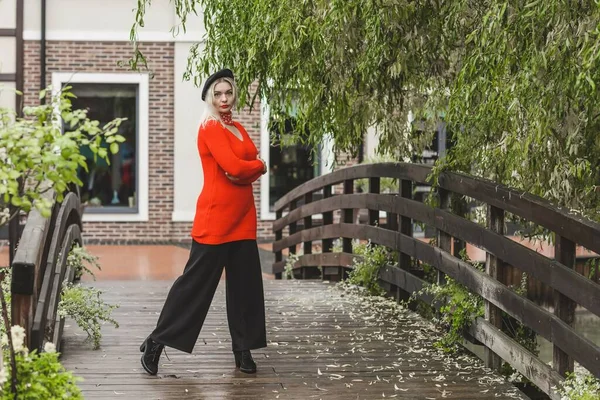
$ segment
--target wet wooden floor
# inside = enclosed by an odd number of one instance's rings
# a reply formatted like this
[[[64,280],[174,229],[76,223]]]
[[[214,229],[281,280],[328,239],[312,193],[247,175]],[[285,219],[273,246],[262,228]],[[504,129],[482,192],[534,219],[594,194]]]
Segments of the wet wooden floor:
[[[220,286],[192,356],[167,348],[169,360],[163,355],[158,376],[148,376],[140,366],[139,345],[154,326],[171,281],[98,281],[90,284],[104,291],[103,298],[108,302],[122,305],[114,314],[121,328],[103,327],[102,348],[95,351],[84,340],[86,335],[72,322],[67,323],[63,345],[63,365],[84,379],[80,384],[86,399],[375,399],[387,398],[406,399],[525,399],[512,385],[485,369],[479,361],[467,355],[448,357],[435,349],[433,343],[438,335],[430,324],[411,312],[397,308],[392,311],[387,300],[367,300],[351,291],[344,291],[330,284],[313,281],[265,281],[267,317],[268,348],[253,351],[259,372],[252,376],[235,370],[225,312],[224,281]]]

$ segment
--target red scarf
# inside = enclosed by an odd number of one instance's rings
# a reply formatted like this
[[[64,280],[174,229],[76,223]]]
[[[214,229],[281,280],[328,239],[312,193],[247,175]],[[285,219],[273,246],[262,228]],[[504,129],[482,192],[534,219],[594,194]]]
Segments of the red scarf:
[[[232,117],[232,112],[227,112],[225,113],[220,113],[220,116],[221,120],[224,124],[234,126],[234,123]]]

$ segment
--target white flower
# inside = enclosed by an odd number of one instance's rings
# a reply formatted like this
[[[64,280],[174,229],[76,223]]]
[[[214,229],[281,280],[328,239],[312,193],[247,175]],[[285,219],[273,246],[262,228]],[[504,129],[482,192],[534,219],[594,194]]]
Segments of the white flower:
[[[44,346],[44,352],[49,353],[55,353],[56,351],[56,346],[51,342],[46,342]]]
[[[2,225],[6,223],[10,217],[10,212],[9,208],[5,208],[1,210],[0,211],[0,225]]]
[[[11,327],[11,334],[13,345],[14,351],[17,352],[21,352],[27,350],[24,346],[25,335],[25,331],[24,328],[18,325],[16,325]]]
[[[2,364],[0,371],[0,385],[4,385],[8,378],[7,369]]]

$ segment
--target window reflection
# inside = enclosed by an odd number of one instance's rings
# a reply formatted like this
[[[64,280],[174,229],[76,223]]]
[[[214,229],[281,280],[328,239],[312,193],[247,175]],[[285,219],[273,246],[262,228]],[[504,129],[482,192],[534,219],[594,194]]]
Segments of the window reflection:
[[[120,144],[120,148],[117,154],[113,154],[108,151],[110,163],[98,158],[94,160],[93,154],[88,146],[82,146],[81,153],[86,157],[89,169],[88,173],[81,167],[77,173],[83,184],[81,190],[82,202],[87,205],[86,212],[109,208],[113,212],[119,209],[125,212],[136,212],[138,203],[137,194],[137,106],[138,84],[133,84],[73,83],[71,91],[78,97],[72,99],[73,109],[87,109],[89,119],[98,120],[101,126],[116,118],[128,118],[120,125],[119,134],[125,137],[126,141]],[[109,145],[103,141],[102,146],[108,149]]]
[[[287,119],[285,123],[284,137],[278,135],[278,139],[275,145],[270,145],[269,162],[269,206],[271,211],[274,211],[274,205],[276,201],[291,190],[305,182],[321,174],[319,158],[314,159],[313,146],[302,144],[287,145],[283,146],[279,143],[286,143],[286,135],[291,135],[293,128],[293,119]],[[277,126],[273,124],[270,132],[278,132],[279,130]],[[319,155],[319,149],[315,152]]]

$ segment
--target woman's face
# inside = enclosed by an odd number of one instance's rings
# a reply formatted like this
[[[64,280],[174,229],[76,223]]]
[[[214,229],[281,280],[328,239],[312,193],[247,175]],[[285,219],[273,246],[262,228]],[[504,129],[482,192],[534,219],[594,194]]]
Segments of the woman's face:
[[[226,81],[223,81],[216,84],[214,88],[213,99],[213,105],[219,112],[223,113],[230,112],[232,109],[234,101],[234,94],[232,86]]]

